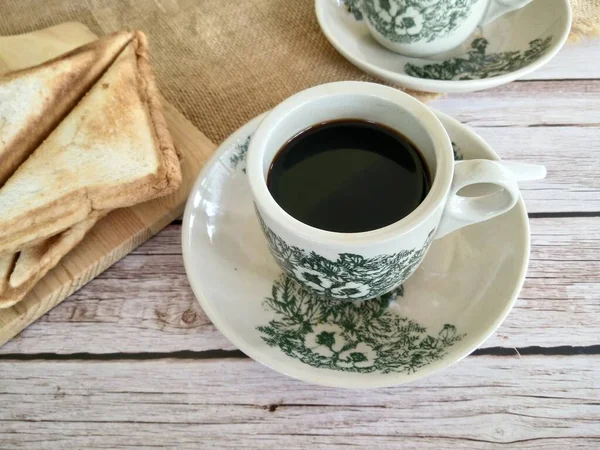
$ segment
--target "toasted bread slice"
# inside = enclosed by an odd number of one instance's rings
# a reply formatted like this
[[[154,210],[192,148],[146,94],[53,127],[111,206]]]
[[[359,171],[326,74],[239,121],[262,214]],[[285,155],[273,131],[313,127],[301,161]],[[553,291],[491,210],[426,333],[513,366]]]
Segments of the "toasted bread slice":
[[[83,221],[60,233],[38,244],[21,251],[16,260],[3,290],[0,289],[0,308],[6,308],[12,306],[22,300],[41,278],[45,276],[67,254],[83,239],[86,234],[106,212],[100,213],[94,212]],[[14,258],[15,254],[10,256]]]
[[[61,56],[34,67],[21,70],[0,76],[0,187],[18,167],[25,160],[72,109],[81,98],[85,95],[133,38],[133,32],[122,31],[115,33],[83,46]]]
[[[16,252],[40,240],[54,235],[80,222],[93,212],[129,206],[173,192],[181,184],[181,173],[178,158],[168,132],[149,63],[145,36],[138,31],[132,41],[90,91],[29,158],[19,168],[0,190],[0,256]]]
[[[15,254],[12,254],[0,257],[0,296],[7,288],[9,283],[9,279],[13,269],[15,260],[17,255]]]

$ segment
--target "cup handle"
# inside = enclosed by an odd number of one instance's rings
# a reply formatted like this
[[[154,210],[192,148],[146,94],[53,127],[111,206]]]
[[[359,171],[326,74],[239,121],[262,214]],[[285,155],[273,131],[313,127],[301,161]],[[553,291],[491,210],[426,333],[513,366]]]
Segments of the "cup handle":
[[[501,163],[482,159],[457,161],[454,168],[454,176],[443,214],[435,238],[440,238],[463,227],[490,219],[509,211],[516,204],[520,197],[520,193],[516,178],[511,170]],[[480,183],[487,183],[496,185],[502,188],[490,194],[474,197],[467,197],[457,194],[461,189],[467,186]]]
[[[490,0],[489,4],[479,25],[485,25],[503,15],[514,10],[521,8],[525,6],[533,0]]]

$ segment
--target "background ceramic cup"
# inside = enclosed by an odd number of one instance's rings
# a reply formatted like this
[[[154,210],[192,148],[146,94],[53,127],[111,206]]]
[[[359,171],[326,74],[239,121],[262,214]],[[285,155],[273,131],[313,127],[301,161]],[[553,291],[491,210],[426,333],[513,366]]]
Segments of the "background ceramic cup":
[[[449,50],[461,44],[479,25],[483,25],[506,13],[522,7],[532,0],[352,0],[353,3],[360,2],[359,7],[363,12],[369,31],[380,44],[393,51],[405,55],[419,57],[429,56]]]
[[[416,99],[393,88],[366,82],[338,82],[318,86],[301,92],[289,98],[273,109],[261,123],[250,143],[247,160],[247,174],[258,217],[274,258],[284,271],[307,289],[323,297],[345,300],[365,300],[384,294],[396,288],[408,278],[422,261],[433,239],[470,224],[486,220],[508,211],[519,200],[519,190],[512,172],[499,163],[487,160],[454,161],[451,142],[443,126],[432,112]],[[431,189],[422,203],[405,218],[384,228],[360,233],[338,233],[317,229],[297,220],[285,212],[275,201],[268,190],[266,181],[272,161],[282,146],[293,136],[314,124],[343,118],[358,118],[376,122],[397,130],[410,139],[423,155],[432,176]],[[460,189],[477,183],[491,183],[503,188],[482,197],[463,197],[457,194]]]

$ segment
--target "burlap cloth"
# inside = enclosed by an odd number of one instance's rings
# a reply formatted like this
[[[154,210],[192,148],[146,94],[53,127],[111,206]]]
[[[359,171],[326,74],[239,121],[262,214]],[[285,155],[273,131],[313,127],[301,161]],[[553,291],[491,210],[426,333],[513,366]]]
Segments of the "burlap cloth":
[[[154,67],[162,94],[214,142],[220,142],[238,127],[297,91],[325,82],[341,80],[357,80],[380,81],[354,67],[338,54],[321,33],[314,12],[314,0],[0,0],[0,35],[18,34],[68,21],[81,21],[99,36],[122,28],[141,29],[149,36]],[[573,31],[576,36],[598,34],[600,27],[600,0],[572,0],[574,16]],[[412,93],[425,101],[428,94]]]

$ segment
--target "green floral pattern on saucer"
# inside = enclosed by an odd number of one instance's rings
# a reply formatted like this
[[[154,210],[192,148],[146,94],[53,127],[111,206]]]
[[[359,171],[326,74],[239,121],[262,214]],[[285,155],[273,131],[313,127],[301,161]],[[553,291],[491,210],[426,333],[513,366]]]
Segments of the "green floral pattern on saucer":
[[[442,62],[423,65],[418,65],[410,63],[405,64],[404,69],[407,75],[419,78],[441,80],[472,80],[498,76],[516,71],[530,64],[542,56],[550,47],[552,36],[541,39],[536,39],[530,42],[528,50],[502,52],[486,54],[486,49],[489,44],[485,38],[476,38],[471,44],[471,49],[463,56],[446,60]]]
[[[460,341],[466,335],[458,333],[455,326],[446,323],[437,333],[430,334],[425,327],[394,312],[389,306],[391,301],[404,294],[401,289],[381,297],[357,304],[317,298],[291,279],[282,274],[273,284],[271,295],[264,300],[263,306],[274,314],[274,318],[266,325],[256,327],[265,343],[271,347],[278,348],[287,355],[313,367],[347,372],[368,373],[411,373],[444,357],[449,347]]]
[[[409,43],[421,41],[429,42],[448,35],[460,25],[470,16],[472,7],[478,0],[365,0],[362,10],[379,34],[392,42],[403,43]],[[351,12],[361,6],[353,1],[350,7]]]
[[[251,139],[254,134],[250,134],[243,142],[236,145],[235,149],[229,160],[234,170],[240,166],[243,173],[246,173],[246,166],[245,168],[246,160],[246,156]]]
[[[453,152],[454,160],[457,161],[461,161],[464,159],[461,151],[459,146],[453,141],[451,141]]]

